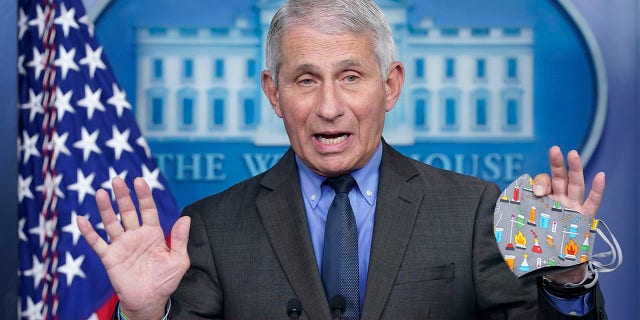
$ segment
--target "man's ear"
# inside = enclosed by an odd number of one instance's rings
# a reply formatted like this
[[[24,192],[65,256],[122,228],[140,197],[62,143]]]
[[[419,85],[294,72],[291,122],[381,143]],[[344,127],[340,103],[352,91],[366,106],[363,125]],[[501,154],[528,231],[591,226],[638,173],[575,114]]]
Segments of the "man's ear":
[[[404,84],[405,76],[404,65],[400,62],[393,62],[390,66],[387,72],[387,76],[385,82],[385,90],[386,98],[385,109],[388,113],[395,105],[399,98],[402,88]]]
[[[278,117],[282,118],[282,111],[279,105],[279,96],[278,87],[272,76],[271,72],[268,70],[266,70],[261,73],[261,83],[262,89],[265,95],[269,101],[274,111]]]

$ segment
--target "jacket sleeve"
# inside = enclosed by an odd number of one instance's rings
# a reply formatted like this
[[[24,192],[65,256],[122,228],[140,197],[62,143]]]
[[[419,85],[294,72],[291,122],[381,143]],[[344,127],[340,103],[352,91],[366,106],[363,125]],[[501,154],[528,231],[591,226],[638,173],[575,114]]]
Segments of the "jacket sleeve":
[[[577,317],[579,316],[566,315],[561,313],[556,310],[552,303],[546,296],[543,291],[542,285],[540,280],[538,280],[538,296],[539,306],[538,319],[546,319],[575,320],[579,319],[590,320],[604,320],[608,319],[605,309],[605,304],[603,295],[598,284],[592,288],[591,296],[593,300],[591,310],[583,316]]]

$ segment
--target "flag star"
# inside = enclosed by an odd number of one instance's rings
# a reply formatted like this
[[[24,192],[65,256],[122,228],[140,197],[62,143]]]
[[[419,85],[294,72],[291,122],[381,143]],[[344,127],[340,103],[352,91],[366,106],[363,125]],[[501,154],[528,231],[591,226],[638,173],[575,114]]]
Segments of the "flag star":
[[[104,47],[100,46],[94,51],[89,44],[85,44],[86,56],[79,61],[81,65],[88,65],[90,73],[90,77],[93,79],[96,69],[101,69],[106,70],[106,66],[101,59],[102,51]]]
[[[133,152],[133,149],[128,142],[129,137],[130,133],[130,129],[126,129],[124,132],[120,132],[115,125],[112,128],[112,139],[106,141],[105,145],[113,149],[115,153],[115,159],[119,160],[121,156],[124,151]]]
[[[85,15],[78,20],[78,21],[83,24],[87,26],[86,27],[90,36],[93,37],[94,33],[94,25],[91,21],[88,15]]]
[[[30,67],[34,68],[34,72],[35,74],[33,78],[38,79],[40,74],[44,68],[45,63],[44,60],[44,55],[35,47],[33,47],[33,59],[27,63],[27,66]]]
[[[58,18],[54,19],[54,23],[61,25],[65,37],[68,37],[68,34],[71,27],[75,29],[79,29],[79,26],[76,22],[74,17],[75,15],[75,8],[71,8],[68,12],[64,3],[61,3],[61,10],[60,14]]]
[[[125,108],[130,109],[131,109],[131,105],[129,103],[126,99],[126,95],[125,91],[121,91],[115,83],[114,82],[112,86],[113,90],[113,94],[112,97],[107,100],[107,104],[108,103],[112,105],[116,108],[118,117],[121,117],[123,112]]]
[[[66,79],[67,74],[70,68],[75,71],[80,71],[79,66],[75,63],[74,59],[76,51],[75,47],[68,51],[65,49],[63,45],[59,45],[59,52],[58,59],[55,60],[54,63],[55,66],[61,67],[62,71],[62,80]]]
[[[18,74],[23,75],[27,75],[26,69],[24,67],[25,54],[18,56],[18,61],[17,65],[18,69]]]
[[[32,258],[32,265],[31,269],[25,270],[23,271],[23,275],[26,276],[33,277],[34,283],[34,288],[37,288],[40,283],[42,279],[46,278],[46,272],[47,272],[45,263],[41,263],[37,257],[37,256],[33,255]]]
[[[25,233],[24,232],[24,228],[26,224],[26,217],[24,217],[19,220],[19,226],[18,231],[19,239],[26,242],[28,239]]]
[[[26,130],[22,132],[23,136],[21,149],[24,151],[24,155],[23,164],[26,164],[31,156],[40,157],[40,153],[37,147],[37,142],[39,138],[38,133],[31,137],[29,136]]]
[[[44,240],[48,237],[52,237],[55,231],[57,223],[57,217],[49,220],[45,220],[44,216],[41,213],[39,216],[38,225],[28,230],[30,234],[38,235],[39,239],[40,246],[44,245]]]
[[[77,102],[78,106],[87,108],[87,111],[89,119],[92,119],[95,110],[105,111],[105,107],[103,105],[100,100],[101,92],[102,94],[102,89],[98,88],[95,92],[91,90],[90,86],[85,84],[84,90],[85,92],[85,97],[81,100]]]
[[[83,150],[83,160],[85,163],[88,159],[92,151],[98,154],[102,153],[101,152],[96,143],[99,134],[99,130],[94,131],[93,133],[89,134],[86,127],[81,127],[81,134],[82,136],[80,140],[77,141],[72,145],[76,148]]]
[[[43,94],[42,91],[40,94],[36,95],[33,89],[29,89],[29,95],[30,97],[28,102],[24,104],[20,105],[22,109],[29,109],[30,113],[29,120],[30,118],[30,122],[32,122],[37,114],[44,114],[44,109],[41,103],[42,98]]]
[[[72,255],[67,251],[65,254],[65,264],[57,268],[57,272],[66,274],[67,286],[70,286],[74,278],[74,277],[78,276],[82,278],[86,277],[85,273],[82,271],[81,266],[84,260],[85,256],[83,254],[76,259],[74,259]]]
[[[93,181],[95,177],[95,173],[93,172],[87,176],[84,175],[81,169],[77,168],[77,182],[68,186],[68,190],[78,191],[78,195],[79,203],[83,202],[86,195],[88,194],[94,196],[96,191],[92,186]]]
[[[147,183],[152,193],[154,188],[161,190],[164,190],[164,186],[159,182],[159,174],[160,172],[158,168],[152,171],[149,170],[146,165],[142,164],[142,172],[143,178]]]
[[[73,245],[76,246],[78,241],[81,236],[81,233],[78,227],[77,223],[77,219],[78,215],[75,211],[71,211],[71,222],[67,225],[62,228],[62,232],[67,232],[71,234],[73,242]]]
[[[66,112],[75,113],[75,109],[71,106],[70,101],[74,90],[70,90],[64,94],[58,86],[56,89],[56,95],[54,105],[56,109],[57,120],[61,122]]]
[[[112,167],[109,168],[109,179],[105,181],[100,186],[104,189],[109,189],[111,192],[112,199],[116,200],[115,199],[115,195],[113,190],[112,183],[113,178],[118,177],[119,177],[124,180],[126,179],[127,174],[127,170],[125,170],[120,173],[116,173],[115,169]]]
[[[34,196],[30,189],[30,186],[33,179],[32,175],[25,178],[23,178],[20,174],[18,177],[18,196],[19,202],[22,202],[25,197],[27,198],[34,199]]]
[[[22,8],[21,7],[19,11],[18,26],[19,29],[18,34],[18,40],[21,40],[25,32],[27,31],[28,27],[28,18],[26,14],[24,12]]]
[[[40,320],[44,319],[43,316],[42,312],[43,306],[44,305],[43,301],[39,301],[38,303],[34,303],[31,297],[27,295],[27,305],[25,310],[20,312],[20,316],[22,320],[22,318],[26,318],[30,320]]]
[[[37,10],[37,14],[36,18],[33,19],[28,22],[29,27],[30,26],[37,26],[38,30],[38,34],[39,38],[42,38],[44,30],[45,24],[45,16],[41,6],[37,6],[36,8]]]
[[[71,157],[71,153],[66,145],[66,141],[69,136],[69,132],[66,132],[61,135],[58,135],[58,132],[54,132],[52,139],[52,144],[48,145],[49,149],[53,151],[52,161],[51,163],[52,167],[55,165],[60,154],[64,154]]]
[[[54,150],[53,156],[54,160],[54,164],[55,164],[55,160],[61,153],[66,155],[71,156],[71,152],[70,151],[66,146],[66,142],[69,136],[69,132],[65,132],[61,135],[60,136],[56,130],[53,135],[52,142],[53,143],[49,145],[50,150]]]
[[[51,238],[52,238],[56,230],[57,224],[57,217],[55,217],[52,219],[46,220],[44,225],[45,233],[46,237]]]
[[[36,187],[36,191],[42,192],[45,197],[45,202],[43,207],[48,207],[52,203],[54,194],[58,197],[63,198],[65,197],[61,190],[59,186],[62,180],[63,176],[62,174],[59,174],[54,177],[48,172],[47,172],[44,183]],[[55,208],[55,202],[51,209],[54,210]]]
[[[143,136],[141,136],[136,139],[136,143],[143,148],[148,158],[151,158],[151,153],[150,148],[146,140]]]
[[[28,230],[29,234],[36,235],[38,236],[40,245],[41,247],[44,243],[44,241],[46,236],[44,216],[41,213],[39,216],[39,220],[38,225]]]

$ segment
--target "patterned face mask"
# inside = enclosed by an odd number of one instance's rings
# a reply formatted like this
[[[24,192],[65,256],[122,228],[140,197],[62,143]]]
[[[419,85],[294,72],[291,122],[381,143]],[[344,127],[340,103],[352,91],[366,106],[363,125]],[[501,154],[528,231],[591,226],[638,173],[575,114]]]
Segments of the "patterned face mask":
[[[564,207],[558,202],[547,197],[538,197],[533,194],[533,181],[529,175],[525,174],[514,181],[505,189],[496,203],[494,214],[494,230],[496,241],[506,263],[517,277],[539,276],[569,269],[586,263],[590,273],[614,271],[622,262],[622,253],[617,241],[603,221],[591,218],[569,208]],[[597,234],[611,247],[611,251],[594,255],[592,249]],[[603,225],[611,236],[613,243],[608,240],[598,226]],[[593,259],[611,257],[611,261],[604,263]]]

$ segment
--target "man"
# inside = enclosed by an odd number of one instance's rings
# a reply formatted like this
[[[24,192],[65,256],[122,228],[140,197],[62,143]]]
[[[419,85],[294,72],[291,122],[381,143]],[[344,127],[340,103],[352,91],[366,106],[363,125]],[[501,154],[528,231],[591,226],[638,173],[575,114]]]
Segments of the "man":
[[[277,116],[282,118],[292,147],[271,170],[188,206],[171,231],[171,249],[166,246],[150,190],[139,177],[134,184],[140,207],[141,224],[124,182],[117,178],[112,182],[123,224],[116,220],[108,195],[103,189],[95,195],[111,244],[100,238],[85,218],[77,220],[84,237],[101,258],[119,298],[119,317],[133,319],[160,319],[168,313],[171,318],[187,319],[232,318],[284,318],[287,301],[296,297],[304,308],[302,316],[311,319],[331,318],[330,300],[339,294],[346,299],[344,317],[352,319],[402,318],[466,319],[481,318],[558,318],[575,309],[586,318],[605,318],[600,290],[581,287],[563,297],[562,283],[580,283],[585,275],[584,267],[551,276],[544,284],[557,295],[552,297],[541,281],[516,279],[501,258],[492,233],[493,209],[499,194],[497,186],[469,177],[431,167],[402,156],[381,139],[385,114],[395,106],[404,83],[404,66],[394,58],[395,50],[390,28],[379,8],[370,1],[336,1],[294,0],[285,3],[273,18],[267,41],[267,70],[262,73],[262,87]],[[586,215],[595,216],[604,187],[604,173],[597,174],[586,202],[580,157],[574,150],[568,154],[568,172],[561,151],[556,147],[550,149],[551,176],[536,176],[536,195],[548,195]],[[357,228],[355,237],[343,228],[339,236],[328,235],[334,197],[344,199],[343,192],[325,182],[327,177],[343,177],[348,173],[357,185],[347,188],[349,212]],[[356,252],[356,264],[333,256],[334,251]],[[326,250],[336,242],[340,249]]]

